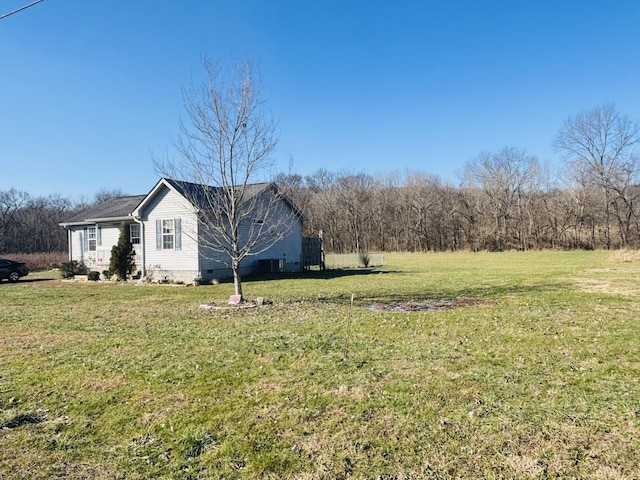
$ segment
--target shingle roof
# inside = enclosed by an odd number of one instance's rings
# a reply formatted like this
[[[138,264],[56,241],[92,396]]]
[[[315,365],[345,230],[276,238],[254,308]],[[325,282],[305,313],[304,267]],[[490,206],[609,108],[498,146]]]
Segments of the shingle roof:
[[[217,187],[165,178],[165,181],[169,184],[181,195],[193,203],[196,208],[210,208],[210,199],[216,198],[216,194],[223,191],[222,187]],[[272,185],[277,189],[273,183],[269,182],[263,182],[265,183],[248,184],[244,187],[245,191],[246,201],[252,198]]]
[[[111,219],[116,220],[125,218],[132,213],[137,206],[147,195],[136,195],[134,196],[114,197],[103,202],[92,206],[68,219],[63,224],[71,224],[90,223],[96,220],[106,220]]]
[[[173,188],[181,195],[192,203],[196,208],[203,209],[211,208],[209,201],[216,196],[217,191],[222,190],[222,187],[216,187],[171,179],[163,178],[150,193],[143,195],[116,197],[90,207],[60,224],[61,226],[89,224],[99,221],[113,221],[124,220],[134,213],[137,208],[142,207],[143,200],[147,199],[160,184],[164,181]],[[245,201],[249,201],[253,197],[270,188],[277,192],[278,188],[276,184],[269,182],[250,184],[245,186]],[[285,196],[282,197],[301,218],[307,220],[294,204]]]
[[[163,179],[180,194],[191,202],[197,208],[206,210],[211,207],[211,200],[216,198],[216,191],[222,191],[222,188],[165,178]],[[289,206],[303,221],[307,221],[306,217],[292,201],[286,195],[282,195],[279,188],[275,182],[264,182],[262,183],[248,184],[244,185],[244,201],[247,202],[264,191],[270,188],[280,196]]]

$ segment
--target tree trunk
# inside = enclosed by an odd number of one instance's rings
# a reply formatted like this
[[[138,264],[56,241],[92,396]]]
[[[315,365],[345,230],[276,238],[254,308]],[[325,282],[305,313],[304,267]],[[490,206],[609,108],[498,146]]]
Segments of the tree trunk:
[[[232,266],[234,281],[235,295],[240,296],[241,301],[244,300],[242,290],[242,284],[240,272],[240,263],[234,260]]]
[[[606,247],[607,251],[611,249],[611,244],[610,221],[610,199],[608,190],[603,186],[604,196],[604,211],[605,217],[604,221],[605,223],[604,228]]]

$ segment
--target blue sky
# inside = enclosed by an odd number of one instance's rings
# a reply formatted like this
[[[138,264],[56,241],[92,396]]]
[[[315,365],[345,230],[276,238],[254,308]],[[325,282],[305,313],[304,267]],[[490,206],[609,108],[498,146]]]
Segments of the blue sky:
[[[247,57],[260,68],[267,107],[279,124],[280,143],[276,155],[276,171],[287,171],[292,156],[294,172],[307,176],[321,168],[334,172],[382,174],[412,170],[428,173],[456,182],[456,172],[477,155],[512,145],[555,165],[558,159],[550,144],[567,117],[612,101],[619,112],[640,121],[640,1],[566,0],[540,1],[496,0],[479,1],[277,0],[46,0],[0,21],[0,191],[13,187],[35,196],[57,194],[74,198],[91,197],[100,189],[118,189],[131,194],[147,193],[158,179],[151,157],[174,156],[173,142],[183,110],[181,89],[202,77],[200,58],[204,55],[227,66]],[[1,15],[33,0],[0,0]]]

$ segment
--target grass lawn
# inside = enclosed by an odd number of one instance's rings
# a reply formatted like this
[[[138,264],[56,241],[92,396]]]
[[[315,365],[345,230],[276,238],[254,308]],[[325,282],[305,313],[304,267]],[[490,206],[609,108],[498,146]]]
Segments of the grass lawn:
[[[369,270],[313,272],[294,278],[245,281],[246,298],[265,297],[268,305],[249,309],[201,309],[198,305],[213,301],[223,306],[232,292],[233,284],[191,287],[121,285],[112,283],[64,283],[52,274],[33,274],[16,284],[0,283],[0,479],[136,479],[157,478],[374,479],[535,478],[640,479],[640,254],[604,252],[525,252],[519,253],[386,254],[386,266]],[[451,308],[399,311],[394,307],[424,302]]]

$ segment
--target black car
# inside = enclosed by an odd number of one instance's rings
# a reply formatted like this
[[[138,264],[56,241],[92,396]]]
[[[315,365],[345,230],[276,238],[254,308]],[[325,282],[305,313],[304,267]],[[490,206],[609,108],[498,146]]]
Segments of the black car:
[[[28,268],[26,267],[25,263],[15,261],[6,259],[0,259],[0,280],[7,279],[11,282],[17,282],[20,277],[27,276],[29,272]]]

